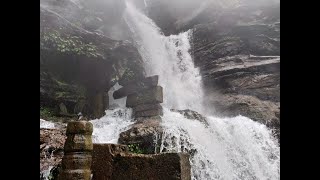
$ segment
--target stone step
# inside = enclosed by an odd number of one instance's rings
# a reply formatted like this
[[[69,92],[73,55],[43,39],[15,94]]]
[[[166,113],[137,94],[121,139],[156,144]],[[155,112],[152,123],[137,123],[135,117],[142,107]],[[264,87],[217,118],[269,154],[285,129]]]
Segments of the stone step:
[[[129,83],[123,87],[113,93],[113,95],[114,99],[118,99],[122,98],[131,94],[138,93],[138,92],[143,90],[147,88],[157,86],[158,82],[158,75],[153,76],[147,77],[146,78],[139,81],[134,81]]]
[[[141,111],[134,111],[134,117],[148,117],[161,115],[160,116],[164,115],[163,114],[163,110],[161,105],[160,108],[154,109],[145,110]]]
[[[130,94],[127,98],[126,103],[126,107],[133,107],[144,104],[155,104],[162,103],[163,101],[163,88],[160,86],[155,86],[157,87],[152,87],[148,89],[146,89],[134,94]]]
[[[94,144],[93,153],[93,161],[92,166],[93,180],[115,179],[120,180],[130,179],[149,180],[191,180],[191,168],[189,159],[190,155],[186,153],[165,153],[148,155],[142,154],[137,154],[129,153],[127,149],[123,145],[109,144]]]
[[[159,123],[162,119],[161,116],[157,115],[159,116],[142,117],[135,117],[135,125],[140,124],[145,124],[143,123],[148,124],[150,123],[146,122],[147,121],[159,124]]]
[[[140,104],[142,105],[138,105],[133,108],[133,111],[137,112],[140,111],[150,110],[155,109],[159,109],[163,107],[159,104]]]
[[[115,154],[122,153],[129,153],[129,149],[126,145],[112,144],[93,144],[92,168],[93,179],[91,180],[110,180],[112,176],[113,166],[113,159]]]

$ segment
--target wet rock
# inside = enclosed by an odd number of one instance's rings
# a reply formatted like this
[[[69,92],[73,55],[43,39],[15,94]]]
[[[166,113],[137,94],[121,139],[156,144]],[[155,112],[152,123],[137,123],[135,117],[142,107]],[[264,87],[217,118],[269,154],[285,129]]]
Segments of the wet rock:
[[[276,103],[271,101],[263,101],[253,96],[229,94],[227,95],[216,94],[212,96],[212,101],[216,110],[216,114],[222,116],[226,116],[230,117],[240,115],[246,116],[255,121],[257,121],[268,126],[269,128],[274,129],[276,137],[280,137],[280,120],[279,116],[280,112],[279,107],[280,109],[280,103]]]
[[[280,119],[274,115],[280,105],[280,28],[273,22],[263,23],[251,22],[253,23],[231,24],[227,26],[220,26],[214,23],[208,24],[197,25],[194,30],[193,43],[195,65],[199,67],[203,78],[207,104],[215,109],[215,113],[224,116],[236,116],[240,114],[248,117],[256,121],[266,124],[272,129],[280,130],[275,123]]]
[[[97,180],[110,179],[112,178],[113,168],[114,170],[113,163],[113,159],[116,154],[121,153],[125,153],[129,152],[128,147],[124,145],[110,144],[93,144],[93,148],[92,165],[93,180]]]
[[[92,151],[93,150],[92,137],[93,126],[92,123],[85,121],[76,121],[72,122],[69,122],[67,126],[67,138],[64,147],[64,156],[62,160],[62,167],[61,171],[59,175],[59,179],[77,180],[81,179],[82,180],[90,180],[91,178]]]
[[[69,122],[67,126],[67,131],[66,133],[68,137],[66,140],[64,147],[64,151],[67,152],[80,152],[84,151],[91,152],[93,147],[92,146],[92,140],[91,136],[93,131],[93,124],[87,121],[72,121],[74,122]]]
[[[157,75],[155,76],[147,77],[141,80],[137,80],[132,82],[127,82],[127,84],[123,84],[125,83],[123,82],[119,81],[120,86],[121,85],[125,86],[121,88],[113,93],[113,95],[114,99],[118,99],[129,95],[132,94],[137,93],[140,91],[147,89],[147,88],[157,86],[158,82],[158,77]]]
[[[275,27],[271,25],[263,24],[265,25],[243,25],[235,26],[230,29],[226,29],[222,28],[219,29],[215,28],[215,24],[196,25],[193,35],[195,62],[196,65],[202,67],[206,63],[213,63],[217,59],[229,56],[240,55],[247,55],[252,54],[258,56],[280,56],[280,44],[279,33]]]
[[[140,111],[134,111],[134,117],[146,117],[157,116],[161,116],[163,115],[163,111],[162,106],[160,108],[148,110]]]
[[[128,152],[128,147],[122,145],[108,144],[94,144],[93,155],[93,163],[92,168],[93,176],[93,180],[112,179],[116,180],[131,179],[147,180],[151,179],[155,180],[166,179],[189,180],[191,179],[191,168],[189,160],[189,155],[185,153],[169,153],[150,155],[134,154]]]
[[[208,122],[207,122],[206,118],[199,113],[195,111],[187,109],[185,110],[179,110],[171,109],[171,111],[180,113],[181,114],[186,118],[189,119],[193,120],[197,120],[203,123],[207,126],[208,126]]]
[[[189,155],[184,153],[163,153],[165,154],[145,155],[130,155],[118,154],[114,159],[114,164],[113,179],[119,180],[124,179],[132,179],[147,180],[151,179],[158,180],[164,179],[177,180],[191,180],[191,168],[189,160]]]
[[[133,144],[138,145],[144,152],[148,154],[153,154],[156,150],[157,152],[156,145],[160,142],[157,142],[161,139],[160,137],[163,131],[163,129],[160,124],[160,120],[162,119],[158,117],[153,117],[149,118],[141,118],[126,131],[120,133],[118,142],[121,144],[127,144],[125,145]]]
[[[213,62],[209,63],[202,69],[204,84],[207,90],[210,91],[219,92],[225,94],[238,93],[236,94],[250,95],[255,96],[262,100],[269,100],[279,102],[280,98],[280,57],[276,56],[254,56],[238,55],[235,56],[220,58]]]
[[[68,112],[66,106],[62,103],[59,104],[60,114],[68,114]]]
[[[44,175],[45,170],[46,171],[50,171],[49,173],[54,177],[58,177],[56,171],[58,171],[61,164],[62,158],[64,154],[63,148],[66,139],[65,128],[57,129],[46,129],[42,128],[41,130],[40,128],[40,174]],[[52,170],[48,169],[51,168],[52,166]]]
[[[67,134],[83,134],[88,135],[92,134],[93,130],[93,126],[92,123],[85,121],[72,121],[74,122],[69,122],[67,126]]]
[[[142,105],[138,105],[134,107],[133,106],[133,111],[139,112],[137,111],[143,111],[155,109],[160,109],[163,107],[159,104],[140,104]]]
[[[162,119],[161,116],[152,116],[150,117],[135,117],[136,124],[144,123],[144,121],[159,121],[159,123]]]
[[[163,101],[163,91],[161,86],[157,86],[138,92],[138,93],[127,96],[126,107],[132,107],[143,104],[153,104],[162,103]]]

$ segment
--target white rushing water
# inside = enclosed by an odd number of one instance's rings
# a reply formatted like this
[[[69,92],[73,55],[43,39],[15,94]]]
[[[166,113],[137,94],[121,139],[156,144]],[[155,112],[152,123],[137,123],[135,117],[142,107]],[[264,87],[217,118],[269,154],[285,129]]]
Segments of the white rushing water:
[[[233,180],[237,179],[249,180],[254,180],[258,179],[262,180],[271,179],[269,180],[280,179],[280,150],[275,139],[265,125],[252,121],[252,120],[242,116],[231,118],[223,118],[207,117],[208,126],[196,120],[185,119],[181,114],[164,109],[163,124],[165,131],[162,138],[161,149],[162,152],[188,152],[194,155],[190,160],[192,168],[192,179],[204,180],[205,179],[220,179]]]
[[[127,3],[127,8],[124,17],[132,33],[132,36],[141,55],[144,61],[144,66],[148,76],[155,75],[159,75],[159,83],[163,88],[165,96],[163,106],[170,108],[181,109],[186,109],[188,108],[202,112],[202,102],[203,96],[201,78],[198,69],[195,69],[191,56],[189,52],[190,48],[190,44],[189,39],[192,31],[185,32],[178,35],[164,36],[154,22],[142,13],[137,10],[131,3]]]
[[[50,129],[54,129],[55,128],[55,124],[53,122],[47,121],[43,119],[40,119],[40,128]]]
[[[89,121],[93,124],[94,130],[92,136],[93,140],[93,143],[112,143],[117,144],[118,139],[120,133],[126,130],[130,127],[130,125],[134,123],[132,117],[131,119],[132,110],[128,108],[117,108],[113,110],[107,110],[105,116],[99,119]]]
[[[93,124],[93,133],[92,135],[94,144],[95,143],[114,143],[116,144],[118,142],[119,134],[124,131],[130,128],[130,127],[134,122],[131,116],[132,114],[132,109],[130,108],[125,108],[126,98],[126,97],[119,99],[115,100],[113,97],[113,92],[121,88],[121,87],[117,82],[109,91],[108,93],[109,97],[109,105],[110,110],[106,110],[106,114],[103,118],[93,120],[89,121]]]

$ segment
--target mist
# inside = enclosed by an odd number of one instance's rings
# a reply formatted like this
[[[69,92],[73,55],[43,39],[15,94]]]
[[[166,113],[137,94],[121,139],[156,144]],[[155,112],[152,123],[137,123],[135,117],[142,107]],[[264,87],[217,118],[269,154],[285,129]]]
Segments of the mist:
[[[237,9],[245,7],[247,9],[251,7],[252,11],[244,10],[240,13],[246,13],[248,14],[260,7],[279,5],[280,0],[130,0],[135,6],[149,16],[163,30],[165,35],[176,34],[191,29],[198,24],[214,22],[222,16],[226,12],[233,12],[233,14],[238,14]],[[93,32],[104,34],[104,35],[116,40],[130,40],[130,36],[127,25],[123,18],[123,13],[126,7],[125,0],[93,0],[89,1],[81,0],[41,0],[40,3],[41,8],[49,9],[74,24],[80,27]],[[233,15],[235,17],[227,17],[233,19],[238,17]]]

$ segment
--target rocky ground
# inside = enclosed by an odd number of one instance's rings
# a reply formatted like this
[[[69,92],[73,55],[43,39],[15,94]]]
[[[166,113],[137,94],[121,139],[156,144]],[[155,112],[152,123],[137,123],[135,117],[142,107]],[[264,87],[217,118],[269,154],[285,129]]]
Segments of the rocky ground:
[[[47,172],[48,176],[48,177],[53,178],[57,176],[57,168],[60,166],[64,152],[63,151],[64,145],[66,138],[66,128],[49,129],[43,128],[41,129],[40,130],[40,179],[43,179]]]

